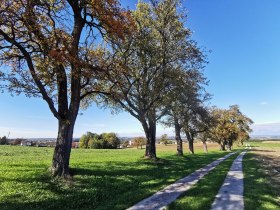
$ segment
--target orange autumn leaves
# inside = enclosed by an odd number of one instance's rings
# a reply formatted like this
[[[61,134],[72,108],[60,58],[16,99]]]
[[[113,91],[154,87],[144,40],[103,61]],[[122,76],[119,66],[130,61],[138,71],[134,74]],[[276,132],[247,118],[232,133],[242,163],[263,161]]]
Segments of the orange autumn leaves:
[[[90,6],[93,17],[97,18],[100,22],[100,23],[110,35],[116,36],[119,38],[123,39],[126,33],[129,33],[134,27],[134,26],[130,11],[125,10],[121,8],[118,0],[109,0],[105,1],[95,0],[91,0],[90,2]]]

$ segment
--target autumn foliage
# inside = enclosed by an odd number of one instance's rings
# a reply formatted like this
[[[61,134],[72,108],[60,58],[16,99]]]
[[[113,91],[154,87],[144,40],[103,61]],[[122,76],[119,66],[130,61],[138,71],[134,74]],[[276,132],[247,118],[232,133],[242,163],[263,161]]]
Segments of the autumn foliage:
[[[54,175],[65,176],[69,175],[69,161],[74,127],[81,103],[87,96],[98,93],[100,89],[96,83],[108,70],[106,61],[106,53],[99,43],[104,42],[109,43],[115,39],[122,39],[128,33],[133,30],[133,24],[129,12],[121,8],[117,0],[98,1],[94,0],[53,0],[49,1],[27,0],[2,0],[0,6],[0,65],[6,67],[1,69],[0,74],[1,88],[17,94],[23,93],[29,96],[41,97],[48,105],[52,113],[58,119],[58,134],[52,167]]]

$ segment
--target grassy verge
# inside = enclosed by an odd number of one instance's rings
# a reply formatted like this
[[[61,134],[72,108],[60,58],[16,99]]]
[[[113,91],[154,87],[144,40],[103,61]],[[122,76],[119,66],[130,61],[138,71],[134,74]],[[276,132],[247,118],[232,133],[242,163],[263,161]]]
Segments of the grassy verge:
[[[245,177],[244,184],[245,210],[251,210],[272,209],[270,210],[280,209],[280,194],[279,189],[275,189],[270,183],[269,178],[264,172],[261,162],[257,158],[257,154],[247,153],[244,158],[244,175]]]
[[[246,142],[245,141],[244,145],[247,144],[251,145],[253,148],[256,147],[271,148],[280,148],[280,140],[268,141],[270,140],[263,141],[265,140],[250,140]]]
[[[224,181],[229,170],[234,160],[238,155],[239,153],[230,157],[226,160],[218,165],[216,168],[211,171],[205,176],[194,186],[189,190],[183,194],[180,198],[175,201],[168,206],[168,209],[173,210],[177,210],[181,209],[183,210],[187,209],[189,210],[193,209],[200,210],[209,210],[211,206],[214,201],[215,197]]]
[[[153,162],[140,158],[144,155],[144,150],[129,149],[119,150],[88,150],[78,149],[72,151],[71,160],[71,164],[74,174],[73,182],[63,183],[50,177],[47,170],[51,162],[53,152],[53,148],[39,148],[8,146],[0,146],[0,210],[19,209],[61,209],[124,209],[132,205],[168,185],[226,154],[223,152],[211,152],[207,154],[199,153],[182,157],[176,157],[174,148],[168,147],[158,148],[158,157],[162,159],[157,162]]]

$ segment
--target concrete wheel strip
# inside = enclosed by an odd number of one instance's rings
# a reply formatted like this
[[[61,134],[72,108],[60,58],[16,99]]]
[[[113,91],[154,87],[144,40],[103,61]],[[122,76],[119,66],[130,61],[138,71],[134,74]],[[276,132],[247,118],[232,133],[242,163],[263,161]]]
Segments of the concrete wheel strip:
[[[232,155],[236,153],[234,152],[235,153],[230,153],[221,158],[218,159],[209,164],[204,167],[197,170],[191,174],[179,180],[163,189],[159,191],[153,195],[143,200],[131,207],[126,210],[150,210],[163,209],[169,204],[178,198],[181,194],[189,189],[195,184],[203,177],[209,172],[212,170],[223,161],[225,160]]]
[[[236,158],[232,165],[222,186],[219,191],[213,204],[211,209],[214,210],[243,210],[244,208],[244,200],[243,196],[244,188],[244,184],[243,180],[244,178],[242,164],[243,156],[245,155],[246,151],[244,151]]]

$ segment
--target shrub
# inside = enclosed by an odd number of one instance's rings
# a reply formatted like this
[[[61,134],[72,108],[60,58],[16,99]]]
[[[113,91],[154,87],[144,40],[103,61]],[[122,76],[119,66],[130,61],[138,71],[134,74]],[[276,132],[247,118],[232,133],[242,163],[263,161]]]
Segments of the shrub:
[[[102,138],[105,144],[106,141],[106,145],[103,145],[109,149],[115,149],[120,145],[120,141],[116,134],[114,133],[104,133],[102,134]]]
[[[14,139],[11,143],[11,145],[20,145],[22,141],[26,141],[26,139],[16,138],[18,139]]]
[[[3,145],[8,144],[8,141],[6,136],[5,136],[1,138],[0,139],[0,145]]]
[[[123,142],[122,145],[123,148],[127,148],[129,145],[129,141],[127,140]]]
[[[85,133],[87,134],[82,135],[82,137],[80,139],[80,145],[79,143],[80,148],[89,148],[89,142],[91,138],[92,140],[95,136],[99,136],[97,134],[89,132]]]
[[[87,132],[87,134],[83,135],[80,140],[80,147],[82,148],[101,149],[116,149],[120,145],[120,141],[116,134],[114,133],[103,133],[100,135]]]
[[[168,138],[167,134],[163,134],[160,139],[160,143],[166,145],[170,143],[170,141],[168,141]]]

